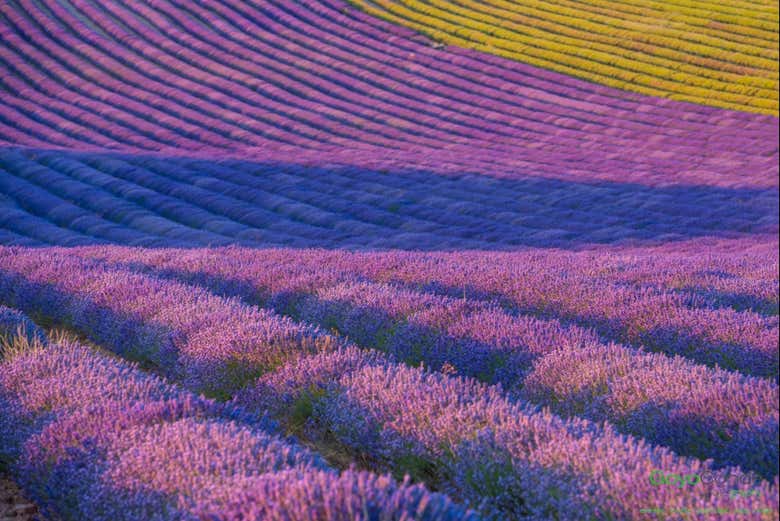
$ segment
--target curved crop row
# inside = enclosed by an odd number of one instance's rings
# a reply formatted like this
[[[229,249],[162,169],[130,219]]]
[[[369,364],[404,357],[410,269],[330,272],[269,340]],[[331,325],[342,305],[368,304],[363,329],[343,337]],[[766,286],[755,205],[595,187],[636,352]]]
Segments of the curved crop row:
[[[618,346],[603,346],[588,332],[560,327],[557,323],[509,316],[483,305],[395,291],[388,287],[352,284],[320,292],[296,297],[291,287],[272,295],[273,308],[325,327],[335,327],[361,345],[389,352],[396,358],[497,383],[567,415],[583,415],[598,420],[611,420],[623,430],[704,458],[717,457],[719,464],[736,463],[770,476],[776,474],[777,442],[763,434],[776,416],[777,386],[770,382],[712,370],[678,359],[648,355]],[[3,260],[3,298],[69,325],[119,353],[149,361],[186,382],[192,388],[227,398],[255,377],[291,359],[318,351],[329,351],[345,344],[315,330],[307,330],[272,314],[217,297],[197,287],[127,272],[104,264],[60,254],[49,260],[29,251]],[[212,274],[210,290],[247,296],[263,290],[239,281],[233,288]],[[732,445],[747,437],[756,445],[750,455],[737,452]],[[640,372],[647,387],[639,388],[631,384]],[[143,259],[129,257],[126,263],[143,267]],[[587,377],[571,378],[590,363]],[[768,425],[755,434],[753,424]],[[343,299],[353,290],[352,304]],[[484,329],[471,327],[476,323],[485,325]],[[328,273],[313,278],[327,279]]]
[[[702,304],[689,306],[691,300],[696,304],[696,298],[650,287],[628,287],[611,277],[617,273],[631,272],[627,265],[635,254],[644,259],[654,257],[655,265],[663,264],[673,271],[686,258],[671,252],[663,256],[639,248],[603,254],[587,252],[569,254],[543,253],[416,255],[411,253],[359,254],[346,262],[358,273],[370,278],[424,286],[459,296],[462,291],[499,299],[520,312],[555,317],[593,328],[601,335],[612,340],[646,346],[655,350],[683,354],[735,369],[739,368],[763,376],[777,376],[777,344],[778,327],[776,313],[767,316],[751,311],[736,311],[726,306],[710,310]],[[758,244],[761,262],[777,261],[771,242],[744,240],[744,245]],[[773,291],[777,280],[772,276],[762,285],[764,289],[757,297],[747,297],[751,308],[763,308],[761,297]],[[708,270],[719,269],[729,256],[716,256],[706,265]],[[745,357],[752,350],[757,357],[750,363]],[[770,297],[769,307],[776,306],[776,297]],[[709,345],[709,352],[697,351]]]
[[[460,298],[499,302],[512,313],[525,313],[590,327],[606,340],[626,343],[762,377],[777,377],[777,315],[770,310],[777,305],[775,266],[777,256],[771,244],[745,239],[734,243],[746,248],[755,247],[755,253],[701,256],[698,249],[692,254],[674,253],[638,248],[601,253],[565,253],[554,250],[510,253],[423,253],[403,252],[364,253],[282,250],[251,250],[147,251],[113,247],[77,250],[77,254],[149,268],[207,286],[221,293],[234,294],[293,314],[284,295],[316,295],[315,305],[332,302],[335,310],[340,302],[386,316],[404,317],[427,310],[434,299],[389,287],[354,285],[362,280],[392,283]],[[765,265],[764,278],[755,286],[758,292],[744,296],[748,310],[736,310],[724,304],[710,307],[706,298],[646,284],[644,269],[678,280],[688,276],[701,285],[719,269],[728,290],[745,278],[737,276],[751,257],[750,265]],[[354,318],[355,327],[372,327]],[[423,326],[440,325],[435,320]],[[634,275],[638,278],[635,284],[629,283]],[[754,277],[760,272],[749,268]],[[340,283],[348,284],[340,289],[335,287]],[[735,298],[727,292],[725,298]]]
[[[8,462],[27,492],[45,512],[64,520],[184,520],[211,519],[216,521],[306,519],[316,515],[329,520],[353,520],[357,511],[370,518],[406,520],[437,520],[476,519],[439,494],[430,494],[421,485],[396,484],[391,478],[350,471],[338,473],[328,468],[319,457],[268,432],[265,423],[236,408],[215,403],[175,388],[125,362],[112,359],[73,343],[52,343],[44,347],[33,347],[0,362],[0,461]]]
[[[147,3],[29,2],[22,0],[0,5],[0,27],[5,45],[0,48],[0,64],[7,72],[0,81],[4,93],[0,105],[0,142],[25,146],[101,150],[190,152],[273,158],[297,157],[300,150],[317,150],[353,164],[379,161],[391,154],[400,154],[399,166],[407,168],[429,154],[438,169],[451,162],[453,170],[503,173],[514,176],[525,170],[548,175],[649,183],[658,180],[733,184],[745,182],[743,171],[776,184],[771,172],[777,152],[766,144],[777,139],[776,119],[688,105],[632,95],[513,62],[458,49],[433,49],[402,29],[347,8],[338,0],[293,5],[287,2],[196,4],[173,1]]]
[[[778,9],[747,8],[729,13],[718,12],[718,2],[707,2],[704,8],[687,11],[685,6],[666,2],[644,8],[640,19],[625,11],[624,2],[611,3],[609,12],[599,10],[599,3],[566,2],[562,5],[533,0],[514,3],[498,0],[479,2],[468,0],[449,2],[439,1],[351,0],[355,4],[369,13],[425,33],[440,41],[481,50],[604,84],[650,95],[778,115],[777,40]],[[726,24],[716,33],[701,29],[708,22]],[[751,42],[747,45],[731,39],[732,32],[738,38],[749,37]]]
[[[348,373],[356,356],[361,368],[366,360],[378,360],[390,373],[371,380],[384,385],[416,413],[402,416],[387,409],[385,413],[412,423],[397,433],[375,439],[373,423],[383,407],[395,408],[394,402],[370,391],[366,392],[384,405],[371,402],[365,405],[378,410],[361,412],[350,402],[333,402],[332,413],[358,414],[347,422],[355,428],[344,433],[340,424],[325,424],[326,430],[337,433],[337,441],[370,458],[377,457],[363,443],[367,441],[397,465],[391,469],[402,472],[434,468],[445,473],[431,478],[455,498],[480,507],[486,515],[517,516],[530,512],[574,519],[608,515],[624,518],[639,518],[635,496],[621,489],[608,491],[606,468],[612,468],[618,482],[643,482],[660,460],[669,467],[669,472],[715,472],[719,485],[710,483],[689,495],[681,495],[647,485],[634,491],[652,503],[694,508],[712,503],[714,508],[730,500],[719,486],[741,489],[753,484],[770,495],[773,486],[766,482],[740,482],[732,471],[712,471],[708,463],[682,459],[663,449],[647,448],[640,442],[581,420],[563,421],[547,413],[539,413],[507,400],[499,390],[484,387],[472,381],[409,369],[370,354],[336,348],[333,363],[324,362],[330,377],[334,366]],[[68,261],[66,257],[45,259],[15,255],[16,269],[22,269],[32,283],[17,275],[5,280],[3,294],[37,312],[43,311],[53,318],[62,319],[119,352],[119,339],[134,343],[143,332],[138,323],[122,321],[120,317],[96,311],[123,296],[115,306],[139,313],[147,328],[156,324],[174,327],[166,334],[186,357],[199,338],[219,342],[219,337],[177,330],[174,325],[183,319],[192,324],[207,317],[221,316],[220,334],[232,337],[233,324],[216,307],[220,301],[190,289],[189,301],[177,283],[156,284],[155,300],[143,289],[145,276],[125,276],[113,269],[103,270],[94,263]],[[264,400],[274,394],[266,389],[267,382],[279,382],[283,391],[294,385],[292,401],[297,401],[297,381],[305,382],[303,391],[317,389],[323,378],[290,362],[305,352],[280,340],[281,373],[263,371],[267,376],[260,380],[260,390],[239,391],[241,403],[254,404],[259,412],[271,405]],[[84,289],[63,293],[56,266],[69,273],[69,279]],[[282,394],[279,399],[271,398],[283,411],[275,413],[282,419],[301,407],[285,407],[290,399]],[[228,389],[239,388],[225,365],[209,374],[221,376]],[[446,432],[428,428],[438,423],[446,429],[461,423],[459,434],[445,443]],[[757,511],[773,508],[764,501],[753,498],[739,506]],[[420,444],[407,436],[407,429],[432,437]],[[584,443],[589,447],[587,460],[576,459],[577,448]],[[143,309],[149,310],[164,303],[164,308],[155,316],[138,312]],[[186,313],[176,313],[174,300],[188,306]],[[165,357],[145,356],[166,369]],[[155,348],[154,336],[147,335],[142,345]],[[302,365],[313,363],[316,372],[319,358],[304,358]],[[390,383],[403,387],[411,378],[411,387],[394,389]],[[128,292],[130,287],[138,288],[133,299]],[[89,271],[79,277],[78,265]],[[423,396],[442,405],[424,403]],[[452,456],[435,456],[441,449]],[[4,261],[4,271],[14,269]],[[134,285],[121,285],[131,278]],[[213,352],[218,359],[221,348]],[[501,418],[511,419],[507,425]]]
[[[445,249],[507,249],[522,246],[559,246],[569,248],[622,241],[653,242],[711,235],[739,236],[777,230],[777,191],[771,188],[663,187],[540,177],[492,179],[436,171],[449,165],[409,171],[404,157],[383,159],[377,164],[350,165],[341,154],[331,158],[338,163],[322,168],[312,157],[310,164],[297,164],[301,158],[282,161],[226,161],[203,158],[7,149],[0,151],[0,189],[8,202],[0,206],[0,225],[9,232],[42,242],[68,246],[92,243],[115,243],[139,246],[181,246],[241,244],[247,246],[264,246]],[[359,163],[361,155],[350,160]]]
[[[697,515],[720,508],[725,519],[738,519],[740,515],[772,515],[774,505],[767,500],[777,487],[766,482],[755,485],[764,499],[732,503],[721,487],[740,487],[738,475],[725,470],[713,473],[718,477],[703,486],[681,492],[670,487],[654,487],[648,477],[660,466],[664,473],[684,475],[712,473],[708,463],[680,458],[664,449],[647,446],[637,440],[580,420],[563,421],[556,417],[507,400],[498,390],[469,380],[398,365],[366,352],[348,350],[305,357],[261,378],[256,386],[239,393],[235,402],[262,409],[268,408],[314,437],[324,438],[358,452],[370,461],[400,473],[411,473],[437,483],[455,497],[463,497],[486,508],[500,519],[520,519],[526,516],[573,519],[643,519],[648,509],[677,510]]]
[[[756,423],[772,431],[776,385],[720,370],[710,370],[681,359],[650,354],[616,345],[602,345],[594,333],[575,327],[562,327],[557,321],[512,315],[490,303],[405,290],[391,285],[362,282],[349,272],[352,265],[345,254],[330,254],[340,261],[324,268],[317,263],[332,264],[321,255],[290,252],[295,258],[285,258],[285,251],[270,252],[231,250],[229,255],[220,252],[142,251],[117,248],[78,250],[74,253],[194,284],[226,296],[235,296],[343,335],[360,346],[386,351],[401,360],[504,385],[505,389],[566,415],[582,415],[595,420],[609,420],[621,429],[684,453],[741,465],[771,477],[776,474],[777,445],[768,438],[754,444],[767,449],[744,453],[734,447]],[[714,347],[712,357],[723,355]],[[762,356],[754,354],[759,368]]]
[[[620,241],[655,241],[716,234],[774,233],[777,229],[777,118],[712,109],[634,95],[469,50],[432,48],[407,30],[366,15],[337,0],[310,2],[227,2],[205,5],[169,0],[149,3],[35,2],[16,0],[0,5],[1,48],[0,109],[0,239],[5,244],[59,244],[116,243],[147,246],[248,245],[447,249],[460,248],[500,249],[539,245],[574,246]]]
[[[778,513],[780,318],[778,314],[778,6],[768,0],[298,0],[150,1],[8,0],[0,5],[0,464],[52,518],[67,520],[287,521],[628,520],[705,517],[777,519]],[[86,339],[50,338],[23,314]]]
[[[175,380],[181,380],[192,390],[222,397],[228,396],[249,381],[293,356],[336,348],[341,341],[314,328],[301,325],[266,310],[245,306],[237,302],[219,297],[203,289],[114,269],[97,263],[59,256],[53,262],[35,255],[23,256],[12,254],[14,261],[6,256],[3,266],[3,294],[23,309],[66,324],[123,356],[153,365]]]

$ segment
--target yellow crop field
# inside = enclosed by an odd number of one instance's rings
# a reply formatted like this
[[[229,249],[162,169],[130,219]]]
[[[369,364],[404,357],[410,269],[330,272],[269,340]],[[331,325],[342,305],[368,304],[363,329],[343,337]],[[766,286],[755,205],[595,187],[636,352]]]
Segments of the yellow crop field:
[[[479,50],[610,86],[644,94],[738,110],[778,115],[778,3],[769,1],[668,0],[349,0],[368,13],[419,31],[440,42]]]

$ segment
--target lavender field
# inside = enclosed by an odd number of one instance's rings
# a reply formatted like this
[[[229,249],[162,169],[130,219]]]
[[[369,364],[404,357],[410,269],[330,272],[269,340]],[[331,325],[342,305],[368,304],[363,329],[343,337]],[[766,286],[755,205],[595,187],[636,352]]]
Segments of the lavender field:
[[[659,0],[582,1],[242,0],[191,2],[180,0],[11,0],[0,3],[0,480],[8,484],[0,521],[347,521],[780,519],[780,332],[777,3],[761,1]]]

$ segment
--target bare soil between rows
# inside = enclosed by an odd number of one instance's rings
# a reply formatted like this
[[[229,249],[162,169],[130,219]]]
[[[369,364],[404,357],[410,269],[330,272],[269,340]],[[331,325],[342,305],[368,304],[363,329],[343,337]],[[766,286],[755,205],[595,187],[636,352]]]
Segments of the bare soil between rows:
[[[17,485],[6,475],[0,473],[0,521],[41,521],[41,517],[37,515],[38,511],[36,506],[30,501],[25,498]]]

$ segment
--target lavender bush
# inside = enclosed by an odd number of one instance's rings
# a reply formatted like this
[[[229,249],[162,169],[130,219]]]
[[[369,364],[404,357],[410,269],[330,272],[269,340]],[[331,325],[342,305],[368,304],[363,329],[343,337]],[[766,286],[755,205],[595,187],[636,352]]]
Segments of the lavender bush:
[[[391,479],[364,472],[334,472],[316,455],[273,434],[274,426],[263,416],[252,415],[237,408],[195,396],[140,371],[135,366],[99,354],[76,344],[60,343],[29,351],[0,364],[0,460],[7,462],[21,484],[44,511],[61,519],[195,520],[215,516],[219,519],[302,519],[308,516],[330,520],[366,518],[432,520],[477,519],[439,494],[431,494],[420,485],[398,484]]]

